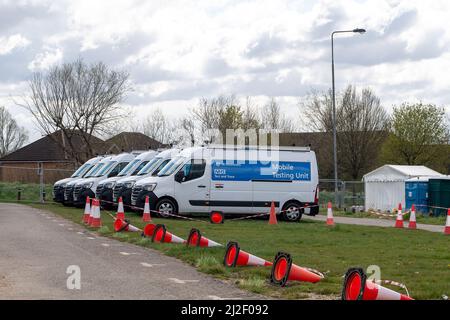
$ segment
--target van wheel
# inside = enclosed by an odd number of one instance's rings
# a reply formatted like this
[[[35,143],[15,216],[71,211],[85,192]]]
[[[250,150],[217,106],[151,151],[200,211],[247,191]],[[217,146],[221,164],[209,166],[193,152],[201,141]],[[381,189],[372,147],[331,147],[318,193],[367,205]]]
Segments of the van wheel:
[[[164,218],[167,218],[172,217],[171,214],[177,214],[177,209],[176,205],[172,200],[168,199],[162,199],[157,203],[156,207],[156,211],[158,211],[158,215]]]
[[[291,222],[295,222],[300,220],[302,216],[303,212],[304,209],[302,208],[300,203],[296,202],[289,202],[284,205],[283,210],[282,216],[285,221]]]

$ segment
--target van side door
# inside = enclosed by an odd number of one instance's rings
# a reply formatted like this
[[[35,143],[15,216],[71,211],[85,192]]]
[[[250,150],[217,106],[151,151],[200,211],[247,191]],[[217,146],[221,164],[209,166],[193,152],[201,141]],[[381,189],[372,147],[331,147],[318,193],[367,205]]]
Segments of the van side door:
[[[209,212],[210,210],[209,202],[210,196],[210,176],[206,166],[206,161],[203,159],[200,160],[196,159],[192,159],[181,168],[174,176],[175,181],[175,185],[174,189],[175,197],[178,203],[180,212],[199,213]]]

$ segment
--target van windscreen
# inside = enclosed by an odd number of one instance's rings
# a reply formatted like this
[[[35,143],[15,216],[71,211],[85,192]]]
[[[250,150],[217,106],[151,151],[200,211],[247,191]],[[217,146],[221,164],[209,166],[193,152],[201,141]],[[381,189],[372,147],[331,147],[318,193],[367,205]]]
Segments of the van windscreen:
[[[149,161],[142,161],[133,171],[130,175],[133,176],[137,175],[142,169]]]
[[[93,165],[91,164],[85,163],[80,167],[72,174],[71,178],[81,177],[82,176],[87,172],[88,172]]]
[[[167,164],[158,174],[158,176],[168,176],[175,172],[176,170],[188,160],[188,158],[182,157],[180,156],[173,159],[169,162]]]
[[[158,164],[158,163],[163,159],[159,157],[155,157],[150,161],[139,171],[137,175],[142,176],[140,175],[145,175],[152,172],[153,170]]]
[[[115,161],[110,161],[100,170],[95,175],[95,177],[100,177],[106,175],[113,167],[117,162]]]
[[[90,177],[94,177],[97,173],[104,165],[104,163],[99,163],[92,168],[87,173],[84,177],[86,178]]]
[[[142,160],[136,159],[132,161],[118,174],[119,177],[126,176],[130,171],[134,169],[134,167]]]

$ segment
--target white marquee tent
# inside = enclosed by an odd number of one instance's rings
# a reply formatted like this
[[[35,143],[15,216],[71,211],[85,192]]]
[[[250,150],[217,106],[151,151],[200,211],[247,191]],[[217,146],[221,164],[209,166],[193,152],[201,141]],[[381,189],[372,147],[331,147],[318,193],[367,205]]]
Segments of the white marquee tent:
[[[405,207],[405,180],[415,177],[428,177],[441,176],[441,174],[425,166],[390,165],[385,165],[363,176],[363,178],[365,189],[365,206],[366,210],[370,209],[386,211],[391,211],[396,208],[397,208],[399,203],[402,203],[402,207]]]

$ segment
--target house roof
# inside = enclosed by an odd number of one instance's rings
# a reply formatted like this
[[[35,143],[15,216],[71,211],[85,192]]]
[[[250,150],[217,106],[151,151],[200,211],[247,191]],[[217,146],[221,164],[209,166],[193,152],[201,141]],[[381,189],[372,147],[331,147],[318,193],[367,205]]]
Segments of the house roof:
[[[393,165],[385,165],[372,171],[363,176],[363,180],[366,182],[372,182],[395,181],[404,181],[411,178],[416,177],[430,177],[443,176],[438,172],[433,170],[425,166]]]
[[[61,131],[56,131],[55,133],[45,136],[40,139],[29,144],[11,153],[0,159],[0,161],[34,162],[75,162],[60,145],[64,141],[63,136]],[[72,140],[75,149],[83,151],[85,148],[85,144],[80,132],[80,134],[75,134]],[[95,143],[103,143],[102,140],[92,135],[91,140]]]
[[[146,150],[151,149],[155,150],[162,147],[167,146],[146,135],[142,133],[136,132],[123,132],[119,134],[105,141],[105,142],[109,147],[111,151],[119,152],[123,151],[126,152],[130,152],[134,150]]]
[[[43,137],[0,159],[0,161],[21,162],[74,162],[70,155],[60,146],[64,140],[61,130],[54,133]],[[91,138],[91,145],[96,154],[102,154],[119,153],[123,151],[128,152],[139,150],[157,149],[167,146],[141,133],[127,132],[123,132],[105,141],[93,136]],[[74,135],[72,140],[74,147],[81,152],[86,149],[86,145],[80,133]]]

